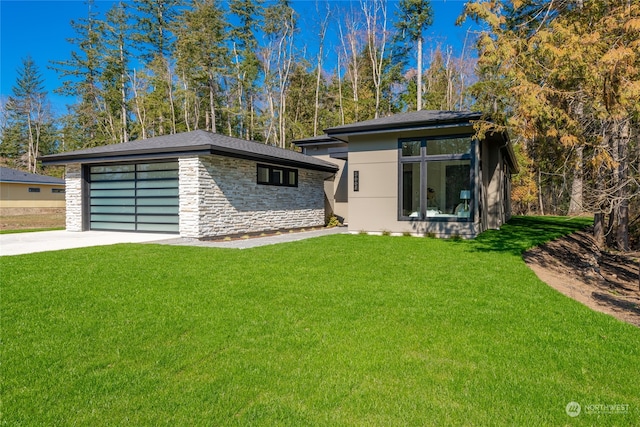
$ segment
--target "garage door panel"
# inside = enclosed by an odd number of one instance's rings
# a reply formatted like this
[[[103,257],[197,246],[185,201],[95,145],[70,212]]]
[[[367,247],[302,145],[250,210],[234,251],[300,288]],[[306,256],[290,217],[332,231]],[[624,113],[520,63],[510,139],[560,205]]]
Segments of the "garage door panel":
[[[103,181],[107,180],[110,181],[114,181],[119,180],[117,181],[135,180],[135,172],[129,172],[125,173],[91,173],[91,182],[99,181]]]
[[[97,199],[91,198],[91,204],[92,208],[95,206],[135,206],[136,202],[135,198],[131,198],[127,199],[123,198],[101,198]]]
[[[96,198],[97,199],[103,197],[117,198],[128,197],[135,197],[136,193],[135,189],[93,189],[91,193],[92,198]]]
[[[139,223],[137,226],[137,231],[154,232],[163,232],[176,233],[179,231],[178,224],[149,224]]]
[[[136,231],[136,227],[135,223],[127,223],[105,222],[92,222],[92,230],[102,230],[125,231]]]
[[[148,197],[152,196],[169,197],[177,197],[179,194],[178,188],[153,188],[151,189],[139,188],[136,193],[138,197]]]
[[[138,205],[137,210],[137,214],[152,214],[157,213],[157,206],[144,206]],[[179,207],[177,204],[174,206],[163,206],[163,212],[170,215],[179,215]]]
[[[140,181],[137,184],[137,188],[169,188],[173,187],[175,183],[173,179],[162,179],[158,180]]]
[[[92,182],[92,190],[109,189],[135,189],[136,183],[135,181],[112,181],[102,182],[98,181],[96,182]]]
[[[111,214],[113,215],[107,214],[91,214],[91,221],[94,222],[135,222],[135,215]]]
[[[136,214],[136,208],[134,204],[130,206],[91,206],[91,214],[111,214],[115,213],[118,214]],[[137,212],[140,212],[139,207]]]
[[[138,231],[178,232],[179,215],[178,162],[173,162],[158,163],[94,166],[90,168],[90,215],[91,229]]]
[[[179,206],[179,201],[178,197],[172,198],[153,198],[150,197],[146,198],[140,198],[136,201],[138,206],[154,206],[158,207],[163,206]]]
[[[137,215],[138,222],[143,222],[146,224],[178,224],[179,221],[178,218],[172,215]]]

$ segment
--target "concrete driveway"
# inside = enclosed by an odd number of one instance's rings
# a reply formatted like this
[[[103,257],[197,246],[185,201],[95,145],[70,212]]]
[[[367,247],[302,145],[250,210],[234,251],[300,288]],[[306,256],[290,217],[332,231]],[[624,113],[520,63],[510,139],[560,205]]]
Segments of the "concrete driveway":
[[[289,242],[332,234],[347,233],[346,227],[336,227],[290,233],[274,234],[269,236],[227,241],[202,241],[195,239],[185,239],[173,234],[163,234],[99,231],[72,232],[64,231],[51,231],[8,234],[0,235],[0,256],[17,255],[39,252],[123,243],[153,243],[173,245],[210,247],[244,249],[260,246]]]
[[[132,233],[103,231],[70,232],[62,230],[56,231],[31,232],[0,235],[0,256],[14,255],[57,250],[125,243],[146,243],[171,239],[175,239],[175,235],[163,234]]]

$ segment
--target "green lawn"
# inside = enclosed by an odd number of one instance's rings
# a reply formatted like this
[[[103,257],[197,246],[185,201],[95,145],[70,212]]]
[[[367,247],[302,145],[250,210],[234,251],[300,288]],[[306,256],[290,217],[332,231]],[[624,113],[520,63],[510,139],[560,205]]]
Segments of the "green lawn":
[[[286,244],[243,250],[127,244],[1,258],[2,422],[8,425],[203,425],[318,426],[518,425],[640,425],[640,329],[584,307],[544,285],[526,266],[520,258],[521,250],[584,226],[585,219],[516,218],[500,230],[486,233],[474,241],[359,235],[335,235]],[[564,410],[571,400],[582,404],[582,414],[572,419]],[[597,405],[624,405],[612,413]]]

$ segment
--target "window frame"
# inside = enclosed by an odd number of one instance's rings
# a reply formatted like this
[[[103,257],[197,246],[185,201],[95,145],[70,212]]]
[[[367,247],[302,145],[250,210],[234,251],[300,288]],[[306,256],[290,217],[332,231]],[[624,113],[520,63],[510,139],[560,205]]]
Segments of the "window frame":
[[[397,197],[398,201],[397,212],[399,221],[416,221],[455,222],[474,222],[475,212],[474,208],[476,195],[475,172],[477,141],[472,134],[453,134],[451,135],[426,136],[403,138],[398,139],[398,182]],[[431,162],[456,161],[460,160],[469,160],[469,187],[471,198],[469,202],[469,217],[449,217],[427,216],[427,197],[424,197],[428,187],[427,177],[428,165]],[[403,172],[405,164],[416,164],[420,164],[420,188],[419,213],[418,217],[411,217],[403,214],[404,193],[403,182],[404,176]],[[438,141],[459,138],[469,138],[469,149],[467,153],[427,155],[427,146],[429,141]],[[420,142],[420,155],[403,156],[403,143],[411,141]]]
[[[259,185],[268,185],[282,187],[291,187],[293,188],[298,187],[299,177],[298,169],[257,163],[256,168],[256,183]],[[261,180],[261,176],[260,172],[262,168],[268,170],[267,180]],[[280,176],[282,181],[280,182],[275,179],[276,175]],[[291,182],[292,172],[294,181],[292,184]]]

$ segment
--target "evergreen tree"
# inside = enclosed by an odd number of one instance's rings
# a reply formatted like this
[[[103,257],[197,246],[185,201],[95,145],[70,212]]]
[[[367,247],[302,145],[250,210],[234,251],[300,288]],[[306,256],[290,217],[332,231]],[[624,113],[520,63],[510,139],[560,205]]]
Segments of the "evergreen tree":
[[[130,138],[130,111],[128,103],[130,94],[129,65],[131,59],[129,35],[130,29],[130,17],[125,3],[119,1],[107,12],[105,21],[100,25],[100,33],[104,43],[104,49],[102,53],[103,71],[100,77],[103,109],[107,120],[107,128],[113,142],[127,142]]]
[[[229,54],[226,43],[227,26],[224,13],[215,0],[194,0],[191,5],[191,9],[184,11],[178,20],[177,31],[176,50],[178,67],[184,76],[191,81],[192,91],[207,93],[206,101],[205,129],[216,132],[219,125],[219,114],[217,105],[223,88],[223,77],[228,74],[229,62]],[[196,119],[195,128],[199,127]]]
[[[134,101],[145,106],[146,128],[143,133],[148,136],[168,134],[177,132],[178,113],[176,110],[174,64],[174,47],[175,37],[173,33],[174,23],[184,3],[182,0],[157,1],[153,0],[134,0],[133,5],[136,11],[135,16],[134,31],[131,37],[139,51],[139,58],[146,68],[143,73],[148,79],[150,93],[142,93],[138,91],[133,95],[143,97]]]
[[[416,86],[417,90],[416,95],[416,109],[421,111],[422,107],[423,86],[422,82],[423,68],[422,64],[423,58],[423,45],[424,41],[423,36],[424,30],[433,24],[433,13],[429,0],[400,0],[398,7],[398,19],[395,24],[399,31],[399,37],[417,45],[417,70],[416,75],[417,79]]]
[[[101,24],[97,16],[93,2],[88,1],[88,16],[77,21],[71,21],[71,25],[77,36],[69,41],[76,47],[71,53],[71,59],[53,62],[52,68],[58,72],[62,81],[62,86],[55,91],[78,100],[70,109],[77,124],[77,128],[84,130],[77,140],[67,139],[65,144],[67,148],[83,148],[103,145],[115,142],[105,131],[104,110],[101,106],[101,90],[99,84],[100,77],[104,72],[102,58],[105,49],[99,28]]]
[[[4,156],[12,157],[18,164],[22,165],[29,171],[35,174],[38,170],[37,157],[41,154],[51,154],[55,149],[55,131],[50,107],[44,87],[44,82],[36,64],[30,56],[22,60],[22,68],[18,70],[18,77],[6,104],[6,123],[2,131],[1,151]]]
[[[256,115],[255,104],[258,91],[257,81],[260,75],[260,62],[257,55],[258,42],[256,36],[261,26],[260,21],[264,11],[260,0],[230,0],[230,11],[238,20],[238,25],[231,27],[231,52],[234,69],[234,81],[233,111],[237,116],[237,137],[252,139],[260,138],[255,130]]]
[[[543,211],[544,199],[541,175],[562,176],[562,181],[573,181],[572,191],[564,191],[566,197],[584,197],[583,208],[594,213],[596,239],[603,246],[605,234],[613,238],[608,242],[623,250],[628,249],[629,204],[638,202],[638,170],[628,166],[637,164],[637,136],[640,132],[640,52],[640,4],[624,0],[550,3],[535,0],[506,4],[502,2],[469,2],[466,7],[467,14],[488,24],[491,31],[481,37],[479,47],[482,79],[475,89],[486,100],[493,99],[495,111],[499,101],[507,103],[509,116],[502,118],[501,123],[510,125],[527,143],[528,153],[538,169],[539,207]],[[561,165],[549,161],[553,152]]]

